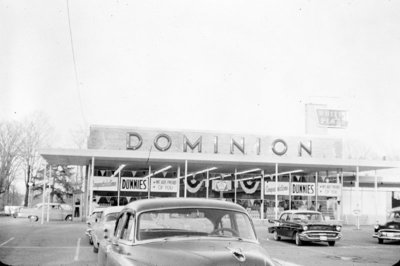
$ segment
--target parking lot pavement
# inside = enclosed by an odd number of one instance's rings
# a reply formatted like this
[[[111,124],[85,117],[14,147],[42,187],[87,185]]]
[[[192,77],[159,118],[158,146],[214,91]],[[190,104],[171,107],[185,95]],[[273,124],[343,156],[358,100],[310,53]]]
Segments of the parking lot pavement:
[[[0,217],[0,261],[9,265],[96,265],[96,256],[84,233],[86,228],[86,223],[62,222],[53,222],[42,225],[38,222],[31,222],[26,219],[16,219],[9,217]],[[343,237],[334,247],[330,247],[325,243],[313,243],[298,247],[290,240],[274,241],[268,232],[266,224],[255,223],[255,225],[260,242],[274,259],[288,266],[305,265],[339,265],[343,266],[380,265],[393,265],[400,260],[400,241],[380,244],[372,236],[373,226],[362,226],[359,231],[353,226],[343,226]]]
[[[294,241],[286,240],[277,241],[273,240],[272,235],[268,233],[268,223],[257,223],[256,221],[255,225],[258,236],[261,243],[268,251],[273,258],[280,259],[300,265],[339,265],[343,266],[364,265],[389,265],[391,266],[400,261],[400,241],[393,241],[383,244],[378,244],[378,240],[372,237],[373,230],[373,226],[361,226],[359,230],[354,226],[344,226],[342,230],[342,239],[336,243],[335,247],[330,247],[325,243],[310,243],[299,247],[295,245]]]
[[[9,265],[96,265],[96,254],[93,253],[92,248],[89,244],[84,233],[87,225],[83,223],[65,222],[63,221],[46,223],[42,225],[38,222],[31,222],[27,219],[22,218],[0,217],[0,262]]]

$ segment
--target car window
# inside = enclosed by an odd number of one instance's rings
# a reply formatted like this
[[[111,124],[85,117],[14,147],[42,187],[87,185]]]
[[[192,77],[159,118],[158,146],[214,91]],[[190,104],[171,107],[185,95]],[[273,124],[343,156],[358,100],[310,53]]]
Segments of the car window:
[[[134,221],[134,215],[131,213],[127,213],[127,217],[125,220],[123,228],[122,226],[121,236],[120,238],[124,240],[131,241],[133,241],[133,232],[135,219]]]
[[[137,221],[138,221],[136,238],[140,241],[154,239],[168,239],[174,237],[226,237],[239,237],[245,239],[254,240],[256,239],[253,227],[247,214],[230,210],[225,210],[202,208],[179,208],[177,209],[170,209],[149,211],[139,214]]]
[[[124,225],[124,224],[126,213],[120,216],[119,217],[116,222],[114,233],[114,237],[119,237]]]
[[[288,218],[288,214],[282,214],[280,218],[280,220],[287,220]]]
[[[323,220],[323,216],[319,213],[295,213],[294,215],[293,213],[292,220],[295,221],[321,221]]]

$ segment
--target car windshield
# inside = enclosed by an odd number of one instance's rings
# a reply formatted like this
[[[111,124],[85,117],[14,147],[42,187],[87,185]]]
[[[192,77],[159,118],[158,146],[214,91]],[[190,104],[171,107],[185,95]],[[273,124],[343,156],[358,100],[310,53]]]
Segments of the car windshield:
[[[400,221],[400,211],[394,211],[396,212],[391,212],[389,218],[391,220]]]
[[[105,216],[105,222],[114,221],[116,220],[119,214],[119,212],[114,212],[116,213],[110,213]]]
[[[323,214],[317,213],[294,213],[292,217],[292,220],[295,221],[323,221],[324,219],[322,215]]]
[[[180,209],[172,209],[151,211],[140,214],[138,218],[138,229],[137,240],[145,240],[161,238],[166,239],[173,237],[225,237],[250,240],[255,241],[256,237],[249,217],[243,213],[230,210],[226,210],[203,208],[184,208]]]

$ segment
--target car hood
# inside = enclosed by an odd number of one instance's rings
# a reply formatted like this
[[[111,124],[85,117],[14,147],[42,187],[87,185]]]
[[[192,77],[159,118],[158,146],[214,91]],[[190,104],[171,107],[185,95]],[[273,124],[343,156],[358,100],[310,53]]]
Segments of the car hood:
[[[400,222],[398,221],[390,221],[388,222],[384,225],[380,227],[382,227],[392,229],[400,229]]]
[[[130,255],[123,258],[128,265],[144,265],[148,266],[175,265],[185,265],[198,266],[217,265],[221,266],[230,265],[274,265],[266,251],[257,243],[235,240],[231,241],[223,240],[198,239],[188,240],[174,239],[172,240],[139,244],[128,248]]]

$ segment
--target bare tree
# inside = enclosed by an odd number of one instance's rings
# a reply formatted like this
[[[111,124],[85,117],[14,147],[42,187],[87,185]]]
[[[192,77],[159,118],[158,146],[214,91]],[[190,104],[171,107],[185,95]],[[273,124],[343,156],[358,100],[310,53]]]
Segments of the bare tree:
[[[47,139],[49,138],[51,130],[47,117],[40,113],[35,113],[24,120],[22,131],[22,142],[20,156],[22,164],[25,170],[25,183],[26,191],[25,195],[24,206],[28,206],[30,187],[32,183],[32,178],[37,170],[40,169],[41,165],[43,162],[38,150],[43,147],[47,144]]]
[[[0,195],[8,191],[12,182],[13,182],[18,165],[18,157],[20,153],[20,149],[22,141],[21,130],[21,126],[16,122],[4,121],[6,122],[0,122]]]

